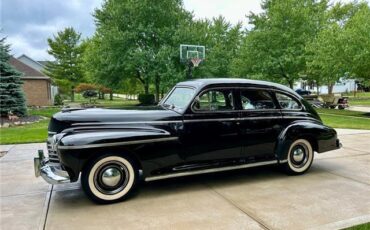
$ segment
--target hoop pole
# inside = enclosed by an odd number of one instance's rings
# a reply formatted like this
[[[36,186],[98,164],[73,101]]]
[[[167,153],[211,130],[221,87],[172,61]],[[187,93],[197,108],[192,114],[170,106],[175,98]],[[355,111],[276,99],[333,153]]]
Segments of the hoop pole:
[[[187,68],[186,75],[187,79],[192,79],[193,77],[192,70],[193,72],[193,63],[189,60],[188,59]]]

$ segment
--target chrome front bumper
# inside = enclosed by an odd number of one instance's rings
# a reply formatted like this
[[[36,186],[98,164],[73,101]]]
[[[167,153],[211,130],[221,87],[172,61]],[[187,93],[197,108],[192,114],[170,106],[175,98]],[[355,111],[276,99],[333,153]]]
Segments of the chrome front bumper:
[[[38,157],[34,157],[34,164],[35,176],[37,177],[41,176],[44,180],[50,184],[57,184],[68,183],[70,182],[70,178],[67,172],[68,171],[63,170],[60,164],[52,163],[49,162],[48,158],[45,157],[43,150],[39,150],[38,153]]]

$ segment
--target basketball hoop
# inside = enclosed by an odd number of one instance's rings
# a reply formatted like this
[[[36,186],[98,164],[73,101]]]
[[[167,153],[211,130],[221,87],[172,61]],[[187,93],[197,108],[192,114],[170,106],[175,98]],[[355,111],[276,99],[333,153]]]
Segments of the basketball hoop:
[[[190,59],[194,67],[198,67],[202,60],[203,59],[197,58],[192,58]]]

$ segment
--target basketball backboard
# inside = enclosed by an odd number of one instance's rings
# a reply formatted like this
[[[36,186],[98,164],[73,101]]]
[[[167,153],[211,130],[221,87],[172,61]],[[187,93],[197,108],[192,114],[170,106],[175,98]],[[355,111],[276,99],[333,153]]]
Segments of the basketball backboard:
[[[181,44],[180,47],[180,61],[184,62],[188,62],[192,60],[190,59],[197,59],[204,60],[205,58],[205,46],[195,45],[191,45]]]

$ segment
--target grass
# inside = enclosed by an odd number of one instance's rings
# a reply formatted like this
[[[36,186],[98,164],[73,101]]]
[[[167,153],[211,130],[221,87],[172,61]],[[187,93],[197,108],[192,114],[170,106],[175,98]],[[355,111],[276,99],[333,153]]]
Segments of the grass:
[[[332,127],[337,128],[362,129],[369,129],[370,131],[370,114],[362,112],[345,110],[327,109],[316,109],[324,123],[325,124]]]
[[[351,93],[345,93],[342,95],[350,97],[349,98],[349,105],[356,106],[358,105],[363,106],[370,106],[370,92],[357,92],[355,97],[353,92]]]
[[[7,128],[1,128],[0,131],[0,144],[11,144],[28,143],[41,142],[45,142],[47,137],[47,131],[48,127],[49,119],[47,119],[39,122],[25,125]]]
[[[45,142],[47,137],[47,133],[48,125],[49,121],[53,114],[59,112],[62,108],[56,108],[43,108],[37,109],[33,108],[28,110],[28,115],[34,115],[43,116],[49,118],[38,122],[24,125],[20,126],[16,126],[7,128],[0,128],[0,144],[13,144],[26,143]],[[98,100],[97,106],[101,107],[118,108],[123,108],[137,105],[139,101],[126,101],[122,99],[117,99],[112,101],[106,100]],[[89,100],[77,100],[77,103],[87,102]]]
[[[370,230],[370,222],[366,223],[359,225],[354,226],[344,229],[345,230]]]

